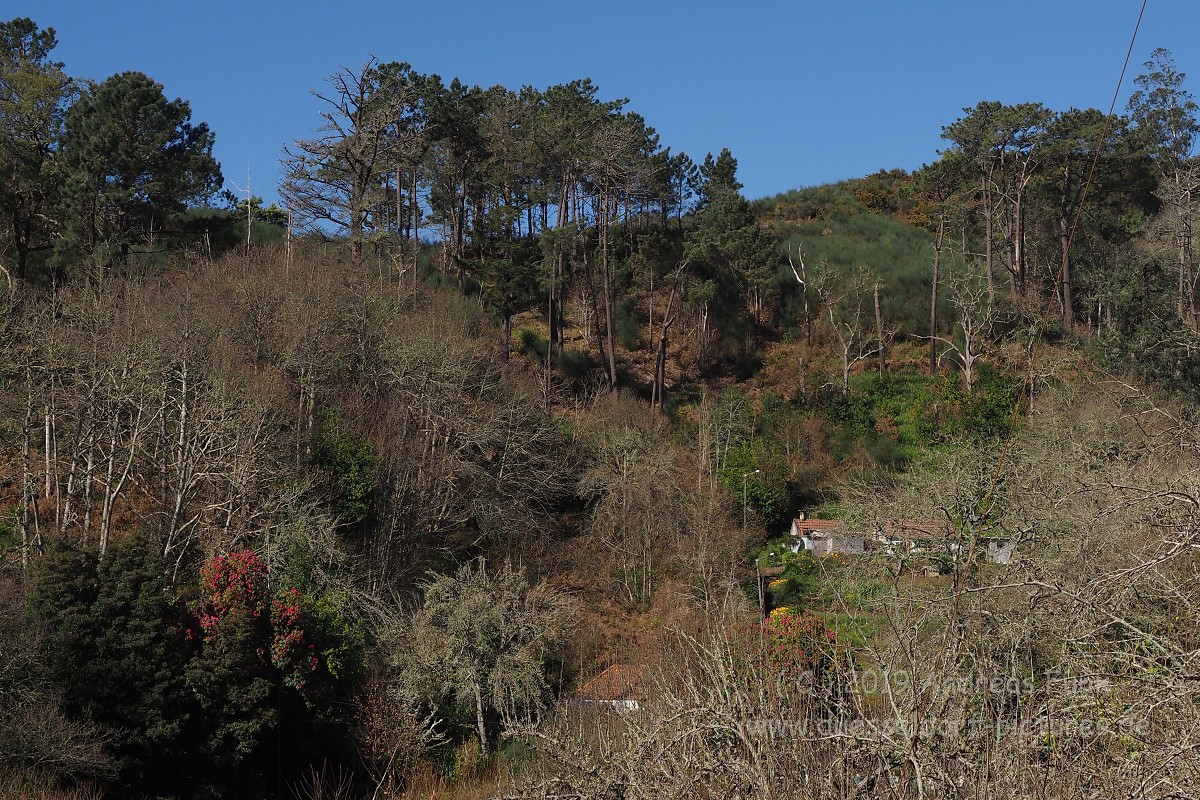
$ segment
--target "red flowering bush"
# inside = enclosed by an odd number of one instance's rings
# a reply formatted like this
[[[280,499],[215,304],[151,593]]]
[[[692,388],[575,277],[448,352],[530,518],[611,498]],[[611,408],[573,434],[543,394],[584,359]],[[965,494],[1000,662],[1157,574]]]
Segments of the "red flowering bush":
[[[201,585],[203,600],[198,615],[199,623],[205,637],[211,639],[217,637],[223,626],[227,628],[235,621],[248,621],[252,623],[262,618],[266,609],[267,569],[261,558],[251,550],[235,551],[227,556],[214,556],[201,568]]]
[[[320,662],[316,652],[315,644],[307,640],[305,630],[302,624],[306,599],[297,589],[293,588],[282,592],[273,600],[271,608],[271,620],[273,635],[271,647],[271,660],[275,667],[280,670],[284,683],[303,692],[306,677],[317,670]]]
[[[741,627],[734,634],[730,642],[736,668],[744,679],[759,686],[764,680],[777,701],[811,695],[816,688],[826,684],[838,655],[838,644],[835,633],[824,625],[817,615],[780,607],[767,618]]]
[[[362,662],[363,639],[352,619],[347,621],[336,596],[320,592],[307,581],[302,562],[285,560],[282,570],[269,572],[266,563],[253,551],[246,549],[209,559],[200,571],[199,592],[190,609],[192,618],[185,631],[193,650],[185,668],[185,679],[198,706],[197,726],[204,738],[204,751],[213,755],[214,771],[260,770],[262,753],[288,752],[288,741],[303,742],[318,728],[329,732],[331,724],[344,725],[341,719]]]
[[[762,624],[763,632],[760,655],[762,666],[772,672],[790,676],[812,672],[832,658],[836,645],[836,636],[816,615],[781,608],[772,613]]]
[[[201,571],[202,600],[195,612],[203,640],[208,645],[223,640],[226,646],[234,646],[234,641],[243,640],[242,646],[252,647],[263,667],[268,662],[278,670],[284,684],[303,691],[307,677],[321,665],[314,645],[305,632],[306,610],[310,604],[307,598],[295,588],[284,589],[268,602],[268,576],[266,563],[250,549],[210,558]],[[194,631],[188,630],[188,638],[195,638]]]

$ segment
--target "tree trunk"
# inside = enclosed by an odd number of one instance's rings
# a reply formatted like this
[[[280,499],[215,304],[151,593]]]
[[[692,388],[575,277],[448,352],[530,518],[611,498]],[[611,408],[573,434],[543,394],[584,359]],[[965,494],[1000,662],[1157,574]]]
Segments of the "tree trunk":
[[[963,353],[963,361],[964,379],[966,383],[966,391],[968,395],[973,394],[974,374],[973,364],[976,357],[973,351],[970,333],[965,338]]]
[[[179,380],[179,410],[176,430],[168,453],[164,453],[169,459],[170,468],[168,472],[173,474],[168,478],[169,498],[167,505],[169,513],[161,554],[164,559],[171,553],[177,537],[180,532],[187,490],[190,480],[186,473],[190,470],[187,461],[187,440],[191,427],[190,410],[190,397],[191,387],[189,382],[188,363],[185,359],[181,365]]]
[[[551,275],[550,283],[547,294],[547,334],[544,370],[544,390],[547,406],[549,406],[550,400],[551,377],[553,366],[553,357],[555,334],[555,293],[557,273],[556,263],[557,251],[551,255],[550,269]],[[557,243],[554,249],[557,250]]]
[[[1191,227],[1191,199],[1192,189],[1187,180],[1188,176],[1184,176],[1184,180],[1179,181],[1180,197],[1178,208],[1178,230],[1179,266],[1181,279],[1186,285],[1187,319],[1194,325],[1200,328],[1200,319],[1197,315],[1198,311],[1195,294],[1196,285],[1193,261]]]
[[[983,200],[984,204],[985,232],[984,252],[986,276],[989,302],[994,302],[995,292],[993,265],[994,209],[992,203],[992,198],[989,179],[984,180]]]
[[[592,266],[592,261],[585,248],[584,261],[585,281],[591,313],[590,327],[596,338],[596,345],[599,351],[600,362],[607,365],[608,361],[605,344],[601,328],[599,306]]]
[[[882,377],[886,372],[886,352],[880,300],[879,284],[876,282],[873,294],[875,319],[878,350],[879,373]]]
[[[420,213],[418,193],[418,171],[415,163],[411,172],[410,193],[411,233],[412,255],[412,292],[415,299],[418,292],[418,277],[420,254],[420,240],[419,236],[420,220]]]
[[[1013,265],[1017,289],[1020,296],[1024,297],[1026,286],[1025,251],[1024,243],[1025,235],[1024,225],[1025,203],[1025,194],[1024,185],[1018,189],[1014,210]]]
[[[937,312],[940,265],[945,229],[945,214],[943,210],[939,215],[937,232],[935,236],[933,264],[931,286],[931,300],[929,346],[929,374],[934,377],[937,373],[937,357],[936,353],[937,345]]]
[[[397,165],[397,225],[399,242],[406,255],[413,240],[413,233],[411,211],[412,206],[411,202],[410,171],[405,171]]]
[[[1066,217],[1059,217],[1061,250],[1060,283],[1060,298],[1062,305],[1065,326],[1069,330],[1073,329],[1075,322],[1073,307],[1073,291],[1070,258],[1070,242],[1069,223]]]
[[[31,435],[33,430],[34,412],[33,393],[31,369],[27,363],[26,368],[26,410],[22,434],[22,496],[20,520],[21,556],[22,569],[25,570],[28,566],[32,540],[29,523],[31,510],[37,502],[37,497],[31,460]]]
[[[129,437],[124,458],[119,474],[115,471],[116,459],[116,445],[120,438],[118,430],[120,419],[119,413],[115,412],[112,419],[113,429],[110,435],[110,447],[106,472],[106,482],[102,510],[100,554],[103,555],[108,543],[114,509],[132,472],[134,460],[138,449],[138,442],[142,429],[143,408],[139,406],[130,416]]]
[[[478,682],[474,682],[472,686],[474,695],[476,711],[476,725],[477,733],[479,737],[480,749],[482,755],[485,759],[489,757],[489,746],[486,729],[485,721],[484,708],[481,690]]]
[[[604,299],[605,339],[607,346],[607,363],[610,388],[616,390],[618,381],[615,359],[615,349],[612,272],[609,256],[609,236],[611,228],[612,218],[615,214],[615,203],[610,203],[608,198],[604,196],[601,223],[601,250]]]
[[[665,365],[668,342],[668,332],[674,321],[674,304],[684,267],[682,264],[677,271],[670,293],[667,306],[662,318],[661,327],[655,359],[655,371],[652,390],[652,408],[657,408],[661,413],[664,409],[665,399]]]
[[[112,512],[116,497],[114,490],[114,482],[116,462],[116,450],[119,437],[120,415],[119,411],[115,411],[110,420],[111,427],[109,432],[108,447],[104,478],[105,482],[102,504],[101,522],[99,540],[99,554],[102,559],[108,546]]]
[[[366,188],[355,186],[352,191],[349,221],[351,252],[352,261],[356,264],[360,264],[362,259],[362,242],[364,227],[364,211],[363,206],[364,202],[362,194]]]
[[[90,536],[92,519],[92,498],[95,479],[94,473],[96,465],[95,460],[96,439],[94,424],[89,430],[86,454],[84,460],[83,483],[83,518],[82,543],[86,546]]]
[[[51,498],[52,488],[52,416],[50,406],[47,404],[44,408],[44,473],[45,479],[44,494],[47,499]]]

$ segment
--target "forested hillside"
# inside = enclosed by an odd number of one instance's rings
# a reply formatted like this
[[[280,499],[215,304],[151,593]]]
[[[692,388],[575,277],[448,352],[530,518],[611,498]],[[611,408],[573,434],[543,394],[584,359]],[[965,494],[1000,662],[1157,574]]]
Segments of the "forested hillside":
[[[748,200],[728,148],[694,159],[663,144],[649,121],[587,79],[543,88],[468,85],[377,58],[333,73],[319,92],[323,114],[286,149],[278,204],[225,192],[212,131],[154,79],[135,71],[86,81],[55,60],[55,32],[18,18],[0,26],[0,797],[40,798],[763,797],[1178,797],[1200,780],[1197,607],[1200,488],[1200,310],[1191,230],[1198,106],[1169,53],[1156,49],[1121,114],[984,101],[939,125],[945,145],[936,163]],[[808,550],[787,529],[806,522]]]

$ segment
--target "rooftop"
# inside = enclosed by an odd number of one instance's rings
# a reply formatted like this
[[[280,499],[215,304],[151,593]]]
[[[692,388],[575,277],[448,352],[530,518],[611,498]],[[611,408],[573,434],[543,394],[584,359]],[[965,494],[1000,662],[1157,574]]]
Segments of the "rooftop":
[[[844,523],[840,520],[802,519],[793,519],[793,530],[802,535],[810,533],[825,532],[838,532],[844,527]]]
[[[576,691],[575,698],[579,700],[600,701],[645,700],[646,696],[644,685],[648,672],[647,666],[641,665],[613,664],[589,681]]]
[[[892,520],[883,524],[882,533],[887,539],[910,541],[933,540],[945,540],[954,536],[947,522],[935,520],[923,520],[919,521],[905,520]]]

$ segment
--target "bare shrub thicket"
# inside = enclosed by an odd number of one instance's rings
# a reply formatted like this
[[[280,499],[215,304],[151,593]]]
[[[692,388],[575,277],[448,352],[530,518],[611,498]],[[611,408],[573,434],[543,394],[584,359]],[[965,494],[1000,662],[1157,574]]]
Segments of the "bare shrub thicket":
[[[554,725],[523,732],[534,753],[504,792],[511,797],[649,797],[690,795],[732,797],[1186,797],[1200,779],[1200,648],[1195,611],[1200,587],[1200,440],[1189,417],[1118,384],[1045,393],[1038,413],[1008,451],[941,456],[885,495],[871,486],[872,503],[858,502],[862,525],[893,519],[943,520],[950,531],[937,549],[953,555],[947,576],[925,578],[922,554],[909,554],[903,570],[895,552],[826,566],[824,611],[844,648],[821,689],[797,683],[793,694],[771,691],[771,671],[745,672],[738,659],[744,645],[718,627],[704,635],[679,634],[680,647],[668,673],[654,680],[639,711],[620,715],[563,707]],[[986,561],[988,536],[1015,540],[1015,557],[1007,566]]]
[[[528,386],[513,378],[480,344],[477,334],[478,320],[441,300],[425,312],[409,316],[382,341],[383,364],[379,379],[378,406],[360,417],[373,422],[366,433],[379,451],[380,498],[375,543],[369,552],[380,581],[410,580],[451,552],[497,546],[523,555],[526,548],[534,550],[542,531],[549,527],[550,510],[572,483],[569,455],[554,424]]]
[[[1189,417],[1117,383],[1046,392],[1029,425],[1005,453],[958,454],[939,460],[891,499],[890,515],[945,521],[960,552],[951,576],[929,585],[897,578],[864,606],[887,634],[870,638],[861,661],[897,678],[875,681],[885,690],[872,699],[873,712],[907,727],[908,734],[891,736],[892,751],[906,754],[908,770],[922,793],[1021,796],[1043,793],[1095,796],[1173,796],[1195,782],[1200,761],[1197,745],[1198,695],[1192,679],[1199,664],[1195,620],[1200,562],[1196,558],[1200,495],[1200,442]],[[1012,539],[1016,556],[1009,566],[985,563],[989,535]]]
[[[681,490],[675,450],[666,438],[663,422],[630,398],[613,397],[600,400],[594,422],[579,433],[588,466],[580,477],[576,493],[592,505],[587,535],[575,553],[583,568],[613,590],[631,606],[649,604],[655,589],[655,577],[662,572],[671,542],[681,528],[685,498]]]
[[[20,518],[22,541],[37,548],[48,534],[71,536],[105,550],[112,533],[134,527],[155,531],[161,554],[169,562],[179,563],[197,544],[206,549],[228,545],[261,529],[276,509],[271,490],[278,482],[276,392],[267,391],[267,381],[252,379],[253,367],[238,350],[238,325],[222,297],[224,274],[210,266],[156,281],[126,282],[119,290],[100,292],[87,285],[28,302],[21,310],[17,342],[10,356],[24,408],[19,411],[24,501]]]
[[[190,557],[251,543],[317,536],[310,545],[333,559],[332,527],[347,533],[348,520],[331,517],[319,507],[340,464],[313,470],[313,441],[323,421],[336,420],[336,435],[366,452],[361,500],[373,534],[340,543],[360,575],[359,586],[378,598],[410,588],[413,579],[456,552],[496,548],[535,553],[551,509],[573,484],[568,453],[532,382],[510,372],[481,341],[486,321],[479,309],[460,298],[431,294],[417,298],[314,249],[293,263],[265,249],[252,260],[233,257],[158,276],[79,285],[15,305],[0,329],[5,347],[0,370],[12,390],[0,419],[19,445],[10,483],[21,496],[16,520],[24,560],[55,536],[71,537],[103,550],[111,537],[137,527],[153,532],[164,560],[176,568]]]
[[[852,740],[809,736],[806,729],[818,730],[822,713],[833,710],[835,700],[825,680],[812,674],[770,675],[757,668],[753,613],[743,604],[698,633],[676,630],[674,641],[644,685],[645,698],[634,711],[566,703],[551,723],[516,734],[535,755],[519,767],[502,794],[507,797],[612,797],[645,798],[675,796],[754,798],[773,796],[839,796],[859,761],[869,762],[869,754],[859,755]]]
[[[576,572],[594,579],[597,586],[632,608],[646,608],[653,602],[655,593],[666,576],[679,576],[702,608],[720,604],[727,591],[731,577],[742,564],[749,534],[734,523],[713,492],[685,488],[698,482],[688,474],[694,457],[673,437],[663,418],[632,397],[618,394],[599,398],[586,418],[573,428],[577,445],[587,466],[579,476],[575,494],[588,501],[590,511],[585,534],[577,539],[572,552]]]

